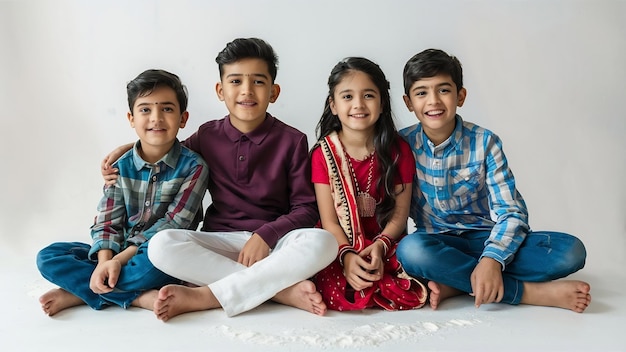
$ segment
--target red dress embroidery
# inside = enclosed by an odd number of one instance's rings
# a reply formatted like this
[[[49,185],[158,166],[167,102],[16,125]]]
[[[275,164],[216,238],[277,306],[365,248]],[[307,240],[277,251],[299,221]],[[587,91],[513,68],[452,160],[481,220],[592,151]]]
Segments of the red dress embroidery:
[[[385,261],[383,278],[371,287],[360,291],[356,291],[350,287],[343,273],[343,268],[338,258],[314,277],[317,287],[329,309],[341,311],[348,310],[359,310],[371,307],[380,307],[387,310],[403,310],[419,308],[425,304],[427,297],[427,289],[422,283],[406,274],[397,260],[395,253],[395,243],[388,251]],[[355,195],[357,192],[355,182],[340,141],[336,133],[332,133],[319,143],[327,165],[330,179],[330,186],[339,221],[351,244],[357,253],[361,251],[372,243],[371,239],[366,238],[363,233]]]

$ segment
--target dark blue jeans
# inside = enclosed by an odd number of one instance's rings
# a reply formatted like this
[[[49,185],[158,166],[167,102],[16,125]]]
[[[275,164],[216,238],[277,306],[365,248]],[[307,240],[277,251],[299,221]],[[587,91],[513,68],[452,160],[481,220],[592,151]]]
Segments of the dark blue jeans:
[[[83,300],[89,306],[94,309],[99,310],[113,304],[126,308],[144,291],[158,288],[171,283],[180,283],[180,281],[155,268],[149,260],[147,255],[148,247],[147,241],[138,248],[137,252],[121,270],[119,278],[114,291],[104,294],[97,294],[92,291],[89,286],[91,276],[98,262],[88,259],[88,253],[91,245],[77,242],[60,242],[54,243],[40,251],[37,256],[37,265],[39,270],[44,278]]]
[[[409,275],[418,278],[422,278],[449,286],[468,293],[472,292],[470,277],[483,251],[485,241],[489,238],[490,231],[470,231],[460,235],[430,234],[415,232],[402,239],[397,248],[397,257]],[[585,267],[586,251],[584,245],[578,238],[564,233],[554,232],[530,232],[515,255],[513,261],[507,264],[503,273],[504,295],[502,303],[519,304],[523,293],[523,282],[547,282],[567,276]]]

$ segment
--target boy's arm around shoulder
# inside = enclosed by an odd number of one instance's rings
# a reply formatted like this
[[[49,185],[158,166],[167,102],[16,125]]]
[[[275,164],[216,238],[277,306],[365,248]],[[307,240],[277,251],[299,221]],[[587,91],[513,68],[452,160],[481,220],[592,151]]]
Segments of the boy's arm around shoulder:
[[[117,179],[117,175],[118,171],[113,165],[117,160],[127,152],[133,148],[134,143],[131,143],[120,146],[115,149],[104,158],[101,163],[101,173],[104,179],[106,185],[111,185],[115,183]]]
[[[501,141],[497,135],[491,134],[485,141],[485,164],[486,168],[485,181],[488,189],[490,209],[495,217],[495,223],[482,255],[493,259],[499,262],[504,270],[506,264],[512,261],[514,256],[530,230],[528,223],[528,213],[525,202],[516,188],[515,180],[504,153]]]

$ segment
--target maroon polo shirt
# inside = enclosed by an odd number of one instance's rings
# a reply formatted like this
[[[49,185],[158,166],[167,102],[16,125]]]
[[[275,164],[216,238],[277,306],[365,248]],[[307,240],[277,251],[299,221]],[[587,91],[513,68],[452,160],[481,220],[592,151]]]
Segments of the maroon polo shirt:
[[[248,231],[259,234],[272,249],[279,239],[293,229],[314,227],[319,217],[311,177],[307,138],[305,134],[273,117],[268,113],[264,122],[252,132],[244,134],[231,125],[229,116],[219,120],[208,121],[199,127],[198,131],[184,141],[185,146],[201,154],[209,167],[209,179],[208,187],[212,202],[206,211],[202,231]]]

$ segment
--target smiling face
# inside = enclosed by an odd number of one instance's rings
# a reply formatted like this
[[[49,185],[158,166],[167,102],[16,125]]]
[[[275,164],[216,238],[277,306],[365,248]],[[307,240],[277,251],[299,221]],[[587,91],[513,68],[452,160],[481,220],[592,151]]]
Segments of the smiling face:
[[[138,97],[135,102],[133,107],[133,111],[127,114],[130,124],[135,130],[141,141],[141,155],[144,160],[153,163],[157,161],[169,151],[176,139],[179,128],[184,128],[188,118],[188,112],[181,112],[175,91],[171,88],[166,86],[159,86],[153,90],[150,94]]]
[[[277,84],[273,84],[266,62],[257,58],[246,58],[223,66],[223,73],[220,81],[216,86],[216,91],[220,100],[224,101],[229,112],[231,124],[240,131],[244,133],[252,131],[264,121],[269,104],[275,102],[280,92],[280,88]]]
[[[342,125],[342,131],[346,132],[357,131],[361,131],[368,132],[375,128],[376,123],[380,117],[382,110],[380,91],[368,75],[361,71],[355,71],[347,73],[335,87],[333,95],[330,99],[330,108],[333,114],[337,115]]]
[[[466,91],[464,87],[457,91],[457,87],[449,75],[440,74],[435,76],[421,79],[413,83],[408,94],[403,97],[406,105],[409,111],[413,112],[421,123],[424,131],[431,141],[436,145],[440,144],[448,138],[452,133],[455,127],[455,122],[456,108],[463,105],[466,95]]]

